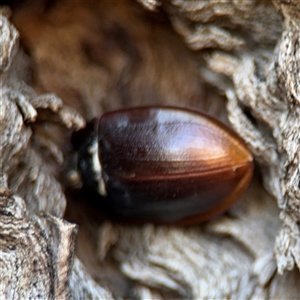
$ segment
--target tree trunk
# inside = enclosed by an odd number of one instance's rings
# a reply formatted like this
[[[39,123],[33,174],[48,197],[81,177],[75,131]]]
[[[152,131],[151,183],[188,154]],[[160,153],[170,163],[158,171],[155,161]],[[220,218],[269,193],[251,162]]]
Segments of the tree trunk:
[[[10,9],[2,6],[0,18],[1,39],[0,60],[1,74],[0,130],[1,140],[0,223],[1,299],[109,299],[113,298],[152,299],[188,298],[199,299],[300,299],[300,189],[299,147],[300,135],[300,6],[297,0],[251,1],[201,1],[170,0],[77,1],[65,0],[33,3],[29,1],[14,1]],[[124,107],[154,104],[192,106],[201,109],[231,125],[247,144],[255,159],[256,171],[251,185],[241,200],[226,213],[205,223],[190,227],[162,226],[147,224],[136,226],[110,221],[88,204],[89,197],[80,187],[80,182],[74,187],[74,162],[76,158],[71,140],[73,132],[84,127],[86,122],[106,111]]]

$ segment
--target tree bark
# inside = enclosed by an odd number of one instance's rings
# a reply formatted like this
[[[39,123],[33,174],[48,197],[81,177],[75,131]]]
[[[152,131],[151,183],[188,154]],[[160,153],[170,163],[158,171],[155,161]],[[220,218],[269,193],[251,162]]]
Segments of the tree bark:
[[[296,1],[220,1],[148,0],[108,2],[107,1],[66,1],[15,4],[11,9],[2,7],[0,18],[1,39],[0,60],[1,101],[0,106],[0,169],[0,223],[1,299],[104,299],[119,298],[152,299],[186,298],[201,299],[300,299],[300,218],[299,167],[300,39],[300,6]],[[88,195],[70,186],[74,167],[74,152],[71,141],[72,132],[84,127],[86,122],[106,111],[122,107],[148,104],[175,104],[200,108],[230,124],[246,142],[254,156],[257,170],[250,188],[238,203],[225,214],[206,223],[191,227],[156,226],[152,224],[137,226],[114,223],[88,205]]]

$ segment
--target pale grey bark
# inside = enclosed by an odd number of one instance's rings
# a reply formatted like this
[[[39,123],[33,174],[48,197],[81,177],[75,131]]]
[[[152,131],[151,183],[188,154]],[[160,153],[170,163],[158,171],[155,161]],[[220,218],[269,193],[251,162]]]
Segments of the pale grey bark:
[[[28,123],[35,122],[38,114],[36,109],[42,107],[50,110],[57,115],[62,124],[68,127],[82,127],[84,123],[83,119],[73,110],[63,105],[62,101],[54,95],[45,95],[39,96],[18,77],[20,65],[16,65],[16,57],[18,50],[18,33],[6,18],[4,9],[4,14],[0,15],[1,45],[1,71],[0,80],[1,88],[0,111],[0,205],[0,278],[0,299],[111,299],[111,294],[98,286],[89,276],[76,257],[73,266],[77,226],[61,219],[65,209],[65,197],[59,184],[38,151],[31,142],[32,138],[32,132]],[[59,150],[51,151],[60,154]],[[48,143],[47,147],[55,147]]]
[[[30,128],[39,117],[39,110],[43,108],[51,113],[61,125],[70,128],[81,128],[85,122],[75,110],[68,107],[54,94],[37,94],[21,80],[26,68],[26,59],[18,48],[18,33],[8,20],[4,13],[1,17],[0,81],[1,87],[0,111],[1,157],[1,172],[7,180],[8,186],[2,180],[1,191],[0,245],[1,275],[0,293],[9,298],[41,298],[110,299],[120,286],[128,284],[123,290],[130,290],[129,295],[138,299],[182,298],[279,299],[299,299],[300,240],[299,151],[300,57],[300,8],[296,1],[223,1],[139,0],[149,11],[163,9],[168,16],[175,31],[180,34],[184,43],[198,55],[195,59],[200,79],[226,96],[228,114],[231,124],[247,143],[262,174],[264,186],[270,194],[263,189],[256,178],[240,202],[231,209],[229,213],[206,224],[187,228],[164,227],[149,225],[128,227],[106,222],[100,225],[88,224],[81,231],[85,238],[77,238],[81,242],[89,239],[87,232],[95,238],[91,252],[84,252],[82,243],[78,245],[78,254],[82,263],[74,255],[74,241],[77,228],[61,219],[65,209],[65,197],[60,184],[55,177],[51,166],[40,153],[41,145],[49,151],[59,164],[65,159],[58,146],[44,139]],[[111,259],[117,267],[116,273],[110,269]],[[33,141],[38,141],[38,149]]]

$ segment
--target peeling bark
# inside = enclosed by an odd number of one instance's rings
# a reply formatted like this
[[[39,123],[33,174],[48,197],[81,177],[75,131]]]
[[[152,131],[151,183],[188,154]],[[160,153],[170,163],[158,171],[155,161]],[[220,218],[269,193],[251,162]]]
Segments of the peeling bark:
[[[207,1],[155,0],[121,1],[113,5],[107,2],[70,1],[66,0],[44,7],[42,3],[32,6],[28,3],[12,12],[12,21],[18,30],[8,20],[10,11],[2,9],[0,24],[1,32],[0,67],[1,101],[0,106],[1,162],[0,213],[0,241],[1,278],[0,293],[4,298],[85,299],[133,298],[138,299],[200,298],[263,299],[299,299],[300,240],[299,155],[298,145],[300,92],[299,5],[296,1]],[[202,108],[226,121],[225,97],[229,122],[247,143],[253,154],[268,195],[262,187],[258,173],[246,194],[228,213],[205,224],[188,228],[165,227],[148,224],[139,227],[111,223],[87,205],[88,196],[76,191],[66,195],[65,173],[71,169],[70,160],[73,154],[70,139],[72,131],[83,127],[86,121],[106,110],[139,104],[177,104]],[[77,226],[62,219],[63,217],[80,225],[75,249]],[[19,45],[20,37],[28,57]]]

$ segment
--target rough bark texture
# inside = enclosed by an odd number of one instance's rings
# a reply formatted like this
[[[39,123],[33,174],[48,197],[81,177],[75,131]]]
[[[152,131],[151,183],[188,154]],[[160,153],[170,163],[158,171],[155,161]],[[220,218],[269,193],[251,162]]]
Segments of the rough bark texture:
[[[300,62],[300,8],[296,1],[217,1],[149,0],[106,2],[65,0],[50,5],[24,4],[13,8],[10,23],[8,9],[3,9],[1,14],[0,81],[1,88],[0,111],[0,164],[2,176],[0,191],[0,247],[1,275],[0,294],[2,298],[95,299],[125,298],[144,299],[192,298],[271,299],[300,299],[300,243],[299,144]],[[72,156],[70,137],[72,131],[84,126],[84,122],[106,110],[133,105],[158,104],[177,104],[202,108],[226,121],[225,102],[230,123],[244,139],[253,153],[259,170],[246,194],[228,213],[205,224],[188,228],[165,227],[152,225],[134,226],[112,223],[86,205],[87,196],[78,191],[66,192],[66,180],[72,167],[68,158]],[[64,221],[62,217],[80,224],[75,248],[77,226]],[[260,177],[269,194],[262,188]]]
[[[28,123],[34,122],[38,115],[37,109],[48,109],[55,113],[62,124],[68,127],[82,127],[84,123],[83,119],[73,110],[64,106],[61,100],[54,95],[46,94],[39,96],[21,80],[19,75],[23,73],[20,68],[25,67],[23,63],[18,64],[18,32],[8,21],[5,15],[8,11],[4,10],[0,17],[1,35],[1,69],[0,130],[1,134],[0,145],[1,168],[0,187],[0,254],[1,276],[0,299],[96,299],[111,299],[111,294],[98,286],[89,276],[77,258],[73,264],[77,226],[60,219],[64,213],[66,202],[61,186],[54,177],[49,166],[39,153],[41,144],[33,141],[32,131]],[[52,144],[48,142],[45,146],[57,157],[61,158],[61,152]],[[7,188],[7,180],[9,185],[11,190]],[[20,196],[24,197],[25,201]]]

